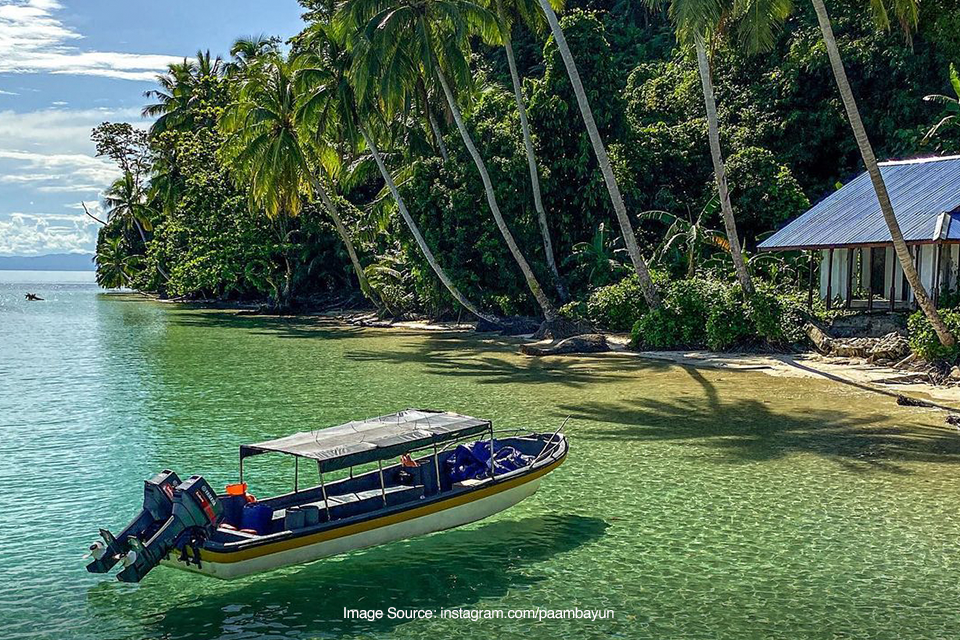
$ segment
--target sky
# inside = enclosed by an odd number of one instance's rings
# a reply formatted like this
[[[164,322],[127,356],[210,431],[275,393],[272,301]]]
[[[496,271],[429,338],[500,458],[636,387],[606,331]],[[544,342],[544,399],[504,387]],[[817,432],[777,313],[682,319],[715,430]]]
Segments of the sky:
[[[89,131],[103,121],[128,122],[141,127],[150,126],[140,115],[144,91],[153,88],[153,78],[171,62],[181,61],[201,48],[227,58],[231,43],[238,37],[264,33],[286,39],[300,31],[302,8],[293,0],[25,0],[0,0],[0,255],[41,255],[51,253],[93,252],[99,225],[84,214],[81,201],[98,216],[101,194],[120,173],[108,159],[96,158]]]

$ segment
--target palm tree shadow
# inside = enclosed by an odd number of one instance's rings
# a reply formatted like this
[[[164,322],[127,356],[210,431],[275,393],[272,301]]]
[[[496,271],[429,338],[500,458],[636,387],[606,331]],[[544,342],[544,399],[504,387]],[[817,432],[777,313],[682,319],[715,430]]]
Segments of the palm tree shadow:
[[[501,520],[473,529],[459,529],[378,547],[339,559],[317,562],[293,573],[285,572],[249,579],[238,589],[178,604],[157,619],[146,636],[208,639],[240,633],[251,636],[279,634],[294,625],[298,636],[323,631],[342,636],[388,631],[408,621],[383,618],[379,620],[344,619],[344,609],[427,609],[438,611],[444,608],[470,606],[486,598],[499,598],[512,589],[530,586],[543,578],[526,575],[526,570],[559,554],[568,552],[601,539],[609,525],[601,519],[566,514],[527,518],[519,521]],[[134,612],[139,608],[128,602],[125,608]],[[89,598],[95,598],[99,592],[91,591]],[[150,590],[139,590],[135,596]]]
[[[556,384],[576,388],[603,383],[635,379],[638,374],[665,370],[675,365],[664,361],[638,358],[630,354],[611,353],[539,358],[518,356],[518,340],[507,339],[465,337],[461,334],[445,333],[425,336],[417,335],[416,340],[405,343],[402,348],[389,351],[356,350],[345,353],[345,357],[354,361],[394,365],[405,364],[420,364],[428,374],[458,378],[468,378],[480,384]]]
[[[687,371],[704,388],[705,396],[667,400],[641,399],[613,403],[591,402],[557,407],[557,415],[570,415],[572,419],[611,424],[616,426],[585,431],[578,438],[599,441],[675,442],[722,452],[720,462],[745,463],[784,458],[796,454],[812,454],[827,458],[855,471],[873,470],[902,474],[911,472],[904,464],[919,462],[960,463],[960,438],[950,429],[921,425],[889,425],[889,415],[879,412],[868,414],[849,412],[837,407],[809,409],[794,412],[778,410],[774,404],[758,399],[723,399],[709,382],[694,369]]]
[[[330,319],[307,316],[295,316],[246,315],[233,311],[214,310],[199,308],[203,312],[197,313],[182,312],[171,315],[171,324],[178,326],[206,328],[239,329],[260,335],[288,338],[315,339],[333,339],[358,336],[365,329],[349,325]]]

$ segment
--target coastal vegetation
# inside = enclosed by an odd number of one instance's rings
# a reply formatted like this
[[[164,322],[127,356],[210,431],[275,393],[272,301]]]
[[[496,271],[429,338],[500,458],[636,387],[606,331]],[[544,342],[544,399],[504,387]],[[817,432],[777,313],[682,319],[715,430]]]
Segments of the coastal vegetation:
[[[951,64],[960,58],[960,9],[950,2],[831,2],[829,20],[823,2],[570,0],[565,4],[543,0],[344,0],[303,0],[305,28],[286,43],[267,36],[240,38],[224,60],[205,51],[170,67],[148,94],[144,114],[154,119],[149,131],[107,122],[93,131],[98,153],[115,161],[122,175],[103,197],[108,216],[97,245],[98,282],[104,286],[129,286],[166,297],[266,302],[281,311],[328,302],[372,306],[385,316],[470,314],[496,325],[513,316],[539,316],[545,334],[562,335],[585,323],[607,330],[630,331],[639,347],[789,345],[801,340],[804,320],[826,313],[804,293],[811,266],[805,256],[757,254],[757,241],[867,167],[882,205],[885,191],[874,159],[958,151],[960,127],[955,127],[957,76]],[[956,357],[954,310],[940,314],[920,295],[920,311],[910,322],[915,351],[923,357]],[[896,220],[882,207],[896,242]]]

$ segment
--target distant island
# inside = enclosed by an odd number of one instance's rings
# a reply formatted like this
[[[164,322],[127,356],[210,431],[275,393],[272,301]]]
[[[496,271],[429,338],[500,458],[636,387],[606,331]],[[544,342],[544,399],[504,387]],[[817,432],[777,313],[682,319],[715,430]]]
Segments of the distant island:
[[[85,253],[70,253],[68,254],[52,254],[36,256],[0,256],[0,270],[64,271],[92,271],[96,269],[93,260],[93,254]]]

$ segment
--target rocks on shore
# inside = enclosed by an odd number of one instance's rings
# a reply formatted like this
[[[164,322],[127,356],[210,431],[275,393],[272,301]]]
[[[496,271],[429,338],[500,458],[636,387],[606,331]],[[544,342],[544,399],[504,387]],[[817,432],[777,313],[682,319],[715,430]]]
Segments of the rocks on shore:
[[[853,358],[862,358],[873,364],[893,365],[902,363],[901,367],[907,364],[911,354],[909,344],[906,337],[896,332],[890,332],[880,337],[833,338],[829,336],[813,324],[807,324],[806,331],[808,336],[818,350],[825,355]]]
[[[601,334],[583,334],[564,339],[554,344],[544,346],[536,345],[521,345],[520,352],[532,356],[540,356],[583,353],[593,353],[609,351],[610,349],[605,336]]]

